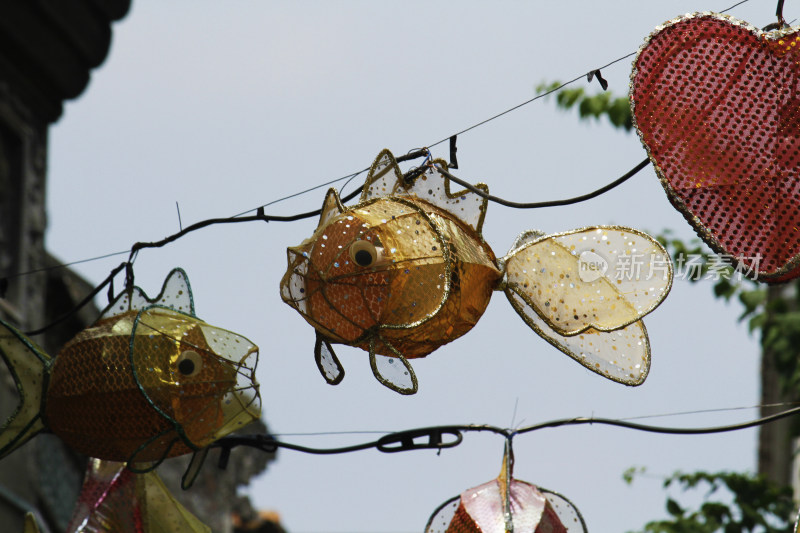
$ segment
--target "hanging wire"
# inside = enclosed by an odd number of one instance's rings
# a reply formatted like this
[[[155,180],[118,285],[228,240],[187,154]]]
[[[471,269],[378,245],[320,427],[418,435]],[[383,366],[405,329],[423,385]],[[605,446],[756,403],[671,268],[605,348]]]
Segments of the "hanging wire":
[[[626,421],[646,419],[670,417],[675,416],[683,416],[697,414],[719,413],[746,410],[767,408],[782,407],[790,405],[800,405],[800,402],[782,402],[778,403],[762,404],[761,405],[734,407],[728,408],[718,408],[698,410],[687,411],[668,413],[656,414],[619,418]]]
[[[45,326],[38,329],[26,332],[26,335],[31,336],[38,335],[60,323],[66,320],[73,315],[80,309],[94,299],[94,298],[105,286],[110,284],[113,282],[113,278],[122,270],[129,266],[129,263],[122,263],[114,269],[111,272],[105,280],[91,291],[88,295],[71,310],[65,313]]]
[[[776,15],[778,19],[778,24],[782,27],[786,26],[786,22],[783,15],[784,0],[778,0],[776,11]]]
[[[368,167],[358,171],[283,197],[242,212],[226,219],[213,219],[208,223],[198,223],[193,226],[202,225],[198,228],[217,223],[226,223],[231,219],[237,219],[248,213],[256,212],[267,207],[341,181],[350,180],[367,171]],[[581,74],[555,88],[547,91],[457,132],[428,145],[429,149],[451,139],[451,137],[465,133],[562,89],[567,86],[584,78],[587,74]],[[643,162],[620,178],[608,185],[583,197],[578,197],[571,199],[532,203],[531,206],[540,207],[566,205],[595,197],[620,184],[640,170]],[[10,279],[44,271],[49,271],[87,262],[91,262],[130,252],[121,251],[44,268],[2,276],[2,279]],[[320,215],[318,210],[285,217],[271,216],[267,221],[293,221]],[[595,72],[608,67],[633,56],[637,53],[633,52],[616,59],[596,69],[589,69],[589,73]],[[502,205],[515,204],[487,194],[487,198]],[[751,0],[742,0],[719,12],[725,13]],[[342,199],[343,202],[349,201],[362,191],[363,186]],[[405,156],[398,157],[397,161],[404,161],[419,156],[412,152]],[[777,12],[779,18],[782,18],[783,0],[779,0]],[[455,178],[456,183],[470,187],[472,186]],[[168,242],[185,235],[189,231],[182,231],[180,236],[176,237]],[[152,247],[148,244],[137,243],[144,247]],[[265,220],[262,216],[259,220]],[[481,191],[480,195],[486,194]]]
[[[316,448],[277,440],[274,435],[258,434],[225,437],[211,444],[210,447],[221,448],[229,455],[230,450],[238,446],[245,446],[272,453],[279,448],[283,448],[318,455],[327,455],[347,453],[374,448],[385,453],[391,453],[423,449],[443,449],[458,446],[463,440],[463,433],[474,432],[490,432],[508,439],[521,435],[544,429],[583,425],[606,425],[653,433],[679,435],[701,435],[721,433],[743,430],[767,424],[788,417],[800,414],[800,405],[778,413],[757,419],[735,424],[706,427],[690,428],[659,426],[635,423],[622,419],[615,419],[588,417],[564,418],[550,421],[517,429],[503,428],[491,425],[446,425],[425,427],[389,433],[373,441],[347,446],[331,448]]]
[[[230,217],[209,219],[195,223],[160,241],[135,243],[128,252],[116,252],[63,264],[4,276],[0,276],[0,287],[7,285],[9,279],[44,271],[48,271],[128,253],[128,268],[132,265],[139,251],[146,248],[157,248],[162,247],[190,233],[211,225],[257,221],[272,222],[290,222],[313,217],[320,215],[321,209],[286,216],[264,215],[264,208],[344,180],[351,180],[370,169],[368,167],[358,171],[287,196],[280,198]],[[650,160],[646,159],[614,181],[590,193],[567,199],[539,202],[512,202],[484,192],[465,181],[442,169],[438,169],[450,179],[486,199],[504,206],[521,209],[528,209],[569,205],[592,199],[622,184],[649,164]],[[398,163],[425,156],[427,164],[430,155],[429,149],[462,134],[472,130],[553,93],[584,78],[587,74],[582,74],[558,86],[457,132],[431,144],[425,148],[411,151],[407,154],[397,158]],[[40,334],[66,319],[88,303],[101,290],[112,283],[116,270],[90,293],[91,297],[83,300],[70,311],[53,322],[28,333],[30,336]],[[616,59],[596,69],[590,69],[588,73],[597,73],[601,70],[633,56],[637,53],[633,52]],[[363,189],[363,185],[340,200],[344,203],[356,197]],[[743,0],[720,12],[726,12],[750,0]],[[783,0],[779,0],[777,15],[782,20],[782,8]],[[255,211],[254,216],[242,216]]]
[[[704,409],[693,410],[641,415],[615,418],[623,421],[640,420],[669,417],[728,412],[757,409],[793,406],[800,406],[800,402],[779,402],[773,403],[744,406]],[[297,437],[335,436],[344,435],[358,435],[375,434],[386,435],[394,432],[390,430],[373,430],[318,431],[310,432],[283,432],[270,434],[272,438]],[[521,427],[516,427],[516,416],[517,406],[515,401],[514,415],[510,427],[514,431],[518,431]]]
[[[586,201],[601,195],[620,185],[649,165],[650,159],[645,159],[628,172],[612,182],[592,192],[572,198],[551,201],[535,202],[513,202],[490,194],[457,177],[440,167],[436,167],[438,171],[447,177],[452,181],[464,187],[474,193],[488,200],[504,206],[519,209],[531,209],[569,205]]]
[[[571,84],[586,78],[587,74],[584,73],[558,86],[510,108],[464,129],[452,135],[446,137],[427,146],[433,147],[450,140],[453,135],[457,136],[470,131],[516,110],[556,92]],[[636,51],[616,59],[597,69],[592,69],[587,72],[594,72],[608,67],[633,56],[636,55]]]
[[[130,253],[128,250],[124,250],[84,259],[61,264],[49,267],[43,267],[19,273],[10,274],[2,277],[2,279],[11,279],[42,272],[46,272],[72,266],[83,263],[91,262]]]

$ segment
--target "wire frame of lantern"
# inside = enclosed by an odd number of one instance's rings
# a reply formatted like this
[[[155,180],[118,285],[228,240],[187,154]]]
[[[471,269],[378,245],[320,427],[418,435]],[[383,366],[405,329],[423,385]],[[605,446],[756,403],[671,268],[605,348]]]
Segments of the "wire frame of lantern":
[[[168,277],[160,295],[152,300],[135,287],[121,296],[107,308],[100,320],[68,342],[55,359],[47,390],[46,415],[47,425],[73,449],[88,456],[112,461],[127,462],[137,471],[146,471],[166,458],[197,451],[259,417],[261,401],[255,376],[258,359],[258,347],[243,336],[208,324],[195,316],[191,290],[185,272],[176,268]]]
[[[491,531],[507,533],[520,533],[532,531],[536,532],[539,529],[530,529],[530,524],[518,523],[513,511],[514,506],[512,501],[512,515],[515,519],[513,525],[514,529],[506,530],[504,522],[493,521],[494,526],[500,525],[500,529],[477,529],[482,526],[474,520],[476,528],[470,529],[471,525],[459,526],[453,521],[465,495],[475,493],[483,485],[470,490],[443,503],[434,511],[426,525],[425,533],[461,533],[476,532],[487,533]],[[526,485],[532,493],[538,492],[544,497],[557,516],[564,531],[571,533],[584,533],[588,531],[583,517],[577,508],[569,499],[558,493],[523,481],[515,480],[512,482],[521,486]],[[563,531],[560,529],[553,529],[552,531]]]
[[[425,533],[583,533],[588,531],[584,520],[578,508],[566,497],[556,492],[513,478],[513,454],[508,440],[502,470],[498,478],[467,490],[441,504],[433,513],[426,524]]]

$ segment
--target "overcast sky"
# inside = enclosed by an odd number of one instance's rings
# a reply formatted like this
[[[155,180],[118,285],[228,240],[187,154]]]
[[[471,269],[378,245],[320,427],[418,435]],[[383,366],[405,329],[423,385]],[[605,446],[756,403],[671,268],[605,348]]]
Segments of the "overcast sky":
[[[540,82],[572,79],[636,50],[656,25],[686,12],[727,9],[734,0],[573,2],[450,1],[232,2],[134,0],[130,14],[115,26],[111,53],[79,100],[68,103],[50,138],[47,247],[65,263],[127,249],[135,242],[157,240],[178,230],[177,201],[184,226],[206,218],[230,216],[367,167],[383,147],[400,154],[435,142],[532,97]],[[488,423],[508,428],[576,416],[622,418],[757,405],[758,401],[758,344],[736,320],[739,308],[712,299],[710,281],[692,285],[678,278],[666,303],[645,319],[652,345],[652,372],[643,386],[629,389],[585,370],[528,329],[500,292],[495,294],[483,318],[470,334],[413,363],[419,382],[419,394],[405,398],[381,386],[370,373],[367,352],[343,346],[337,352],[348,374],[336,388],[325,384],[313,361],[314,330],[279,298],[278,283],[286,267],[285,249],[313,233],[317,220],[288,223],[256,223],[209,227],[161,249],[141,251],[135,265],[136,283],[155,295],[170,268],[181,265],[191,277],[199,317],[246,336],[262,347],[259,369],[265,421],[284,440],[323,448],[371,440],[375,434],[303,437],[289,434],[359,431],[393,431],[438,424]],[[290,532],[421,532],[431,512],[443,501],[497,476],[501,465],[503,439],[488,434],[467,434],[458,449],[387,454],[371,450],[339,456],[313,456],[286,450],[248,490],[259,507],[278,510]],[[563,493],[581,508],[591,532],[629,531],[665,514],[662,477],[678,470],[754,470],[756,455],[756,430],[711,436],[663,436],[601,426],[551,428],[516,438],[516,477]],[[587,193],[613,180],[647,157],[636,135],[615,131],[607,123],[580,124],[574,114],[557,111],[552,100],[535,102],[459,137],[459,177],[486,182],[495,195],[522,201],[556,199]],[[595,224],[621,224],[655,232],[669,227],[686,239],[694,233],[670,204],[650,167],[625,184],[589,203],[524,212],[490,204],[483,233],[497,255],[504,255],[518,233],[529,228],[557,232]],[[716,425],[758,417],[752,409],[647,419],[641,422],[678,426]],[[731,12],[759,27],[774,21],[775,1],[752,0]],[[289,214],[319,208],[325,188],[267,208],[270,214]],[[602,71],[615,95],[627,93],[631,58]],[[100,282],[124,255],[75,267],[92,282]],[[629,466],[646,466],[647,474],[628,487],[621,475]],[[797,6],[787,3],[786,19],[797,17]],[[436,147],[433,155],[448,158],[445,144]],[[573,84],[599,90],[597,83]]]

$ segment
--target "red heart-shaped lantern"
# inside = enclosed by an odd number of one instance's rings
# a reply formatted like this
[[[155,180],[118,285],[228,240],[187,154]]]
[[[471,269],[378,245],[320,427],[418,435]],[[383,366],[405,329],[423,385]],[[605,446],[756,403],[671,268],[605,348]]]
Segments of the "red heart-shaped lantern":
[[[714,251],[735,264],[740,271],[758,281],[781,282],[800,276],[800,28],[765,32],[723,14],[697,13],[669,21],[650,34],[634,62],[630,94],[636,128],[670,200]]]

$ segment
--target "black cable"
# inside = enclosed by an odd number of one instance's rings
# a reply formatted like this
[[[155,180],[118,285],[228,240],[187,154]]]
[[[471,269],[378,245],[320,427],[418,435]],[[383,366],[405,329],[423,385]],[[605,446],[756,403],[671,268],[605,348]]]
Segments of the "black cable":
[[[242,435],[225,437],[216,441],[208,446],[212,448],[216,448],[231,449],[238,446],[244,446],[271,453],[278,448],[284,448],[311,454],[322,455],[327,455],[345,453],[373,448],[378,445],[379,440],[367,443],[337,448],[317,449],[275,440],[272,436],[264,434],[254,434],[252,435]]]
[[[256,215],[246,217],[238,216],[227,218],[217,218],[201,221],[182,229],[178,232],[158,241],[148,242],[137,242],[131,248],[130,252],[118,252],[100,257],[103,258],[124,253],[129,253],[128,261],[115,268],[107,278],[93,289],[86,297],[71,310],[45,326],[26,333],[31,336],[41,334],[70,317],[91,301],[101,290],[112,282],[115,275],[125,266],[129,269],[141,249],[152,248],[160,248],[188,234],[211,225],[259,221],[270,222],[274,221],[281,222],[289,222],[321,215],[321,209],[308,212],[285,216],[267,215],[263,214],[263,207],[258,207]],[[425,154],[421,151],[416,151],[400,157],[398,161],[408,160]],[[342,199],[343,203],[351,200],[363,190],[363,185]],[[91,259],[69,263],[74,264],[88,261]],[[67,265],[60,265],[54,268],[59,268]]]
[[[471,184],[451,174],[446,170],[437,167],[438,171],[453,181],[482,197],[490,201],[509,207],[520,209],[528,209],[569,205],[585,201],[596,197],[614,188],[623,183],[650,164],[650,159],[645,159],[628,172],[616,180],[590,193],[567,199],[549,201],[524,203],[508,201],[485,192]]]
[[[360,444],[335,448],[314,448],[280,441],[269,435],[255,435],[224,437],[209,445],[229,450],[237,446],[247,446],[265,451],[274,452],[278,447],[313,454],[323,455],[347,453],[374,448],[386,453],[424,449],[438,449],[454,447],[461,444],[461,432],[491,432],[510,439],[516,436],[543,429],[581,425],[607,425],[659,434],[692,435],[712,434],[742,430],[762,425],[800,413],[800,407],[795,407],[776,414],[737,424],[699,428],[682,428],[646,425],[617,419],[586,417],[559,419],[521,428],[516,430],[489,425],[451,425],[433,426],[389,433],[376,440]],[[456,439],[447,443],[441,439],[444,434],[454,435]],[[419,443],[414,440],[421,437],[429,437],[428,443]]]
[[[557,420],[523,428],[514,433],[521,434],[547,428],[569,425],[579,425],[592,424],[609,425],[653,433],[690,435],[711,434],[742,430],[762,425],[800,413],[800,407],[795,407],[785,411],[743,423],[703,428],[676,428],[646,425],[627,421],[601,418],[578,418]]]
[[[743,4],[749,1],[750,0],[742,0],[737,3],[731,6],[730,7],[720,11],[720,13],[724,13],[733,9],[738,6]]]
[[[26,335],[31,336],[38,335],[62,322],[79,311],[84,306],[90,302],[104,287],[112,282],[114,277],[129,264],[125,262],[117,266],[102,283],[96,287],[80,302],[69,311],[48,324],[38,329],[26,332],[25,333]]]
[[[192,225],[160,241],[135,243],[129,253],[129,265],[141,249],[161,247],[180,238],[189,233],[214,224],[249,222],[255,220],[289,222],[319,216],[321,209],[287,216],[263,215],[263,209],[268,206],[346,179],[350,180],[369,169],[365,168],[361,170],[276,200],[228,218],[218,218],[205,220]],[[443,170],[441,171],[452,180],[484,198],[504,206],[525,209],[568,205],[581,202],[598,196],[619,185],[634,175],[648,164],[650,160],[644,160],[630,171],[611,183],[590,193],[569,199],[541,202],[522,203],[508,201],[484,192]],[[432,147],[449,140],[453,137],[467,132],[555,92],[583,78],[583,74],[575,78],[504,111],[429,145]],[[48,271],[122,254],[127,252],[116,252],[45,268],[0,277],[0,287],[4,286],[9,279],[43,271]],[[69,313],[59,318],[54,322],[34,331],[31,335],[39,334],[65,319],[90,301],[90,298],[84,300]],[[405,155],[397,158],[398,163],[428,154],[428,148],[411,151]],[[612,61],[601,67],[590,72],[598,71],[637,54],[633,52]],[[92,298],[101,290],[113,280],[113,274],[91,292]],[[347,202],[362,192],[363,185],[342,199],[342,202]],[[720,12],[726,12],[750,0],[743,0]],[[778,17],[782,17],[783,0],[778,1]],[[246,217],[241,216],[254,211],[258,212],[256,216]]]
[[[238,223],[258,221],[271,222],[289,222],[319,216],[322,209],[287,216],[267,215],[263,214],[263,207],[258,207],[256,215],[209,219],[195,223],[159,241],[147,242],[137,242],[131,248],[127,262],[120,265],[100,284],[93,289],[91,293],[70,311],[47,325],[27,333],[29,335],[38,335],[60,323],[89,303],[102,289],[112,282],[113,278],[124,266],[131,266],[140,250],[148,248],[160,248],[190,233],[212,225]],[[441,168],[437,169],[452,181],[493,202],[509,207],[521,209],[528,209],[568,205],[585,201],[600,195],[623,183],[649,164],[649,159],[645,159],[630,171],[611,183],[590,193],[567,199],[550,201],[525,203],[508,201],[480,190],[469,183]],[[408,160],[429,153],[423,149],[398,158],[398,161]],[[341,199],[343,203],[353,199],[363,191],[363,185]],[[110,254],[104,257],[117,254]]]
[[[248,213],[259,210],[274,204],[306,193],[343,180],[351,180],[360,174],[369,171],[369,167],[358,171],[304,190],[278,199],[241,213],[230,218],[235,218]],[[396,158],[396,162],[402,162],[425,156],[429,153],[426,148],[412,150],[405,154]],[[308,218],[312,216],[320,214],[319,210],[298,215],[302,218]],[[345,201],[351,199],[361,192],[363,187],[352,193],[341,200]],[[287,221],[282,218],[281,221]],[[296,218],[291,220],[298,220]]]

